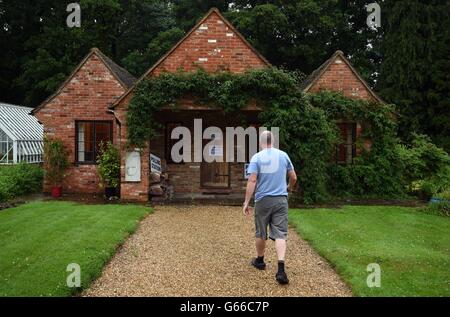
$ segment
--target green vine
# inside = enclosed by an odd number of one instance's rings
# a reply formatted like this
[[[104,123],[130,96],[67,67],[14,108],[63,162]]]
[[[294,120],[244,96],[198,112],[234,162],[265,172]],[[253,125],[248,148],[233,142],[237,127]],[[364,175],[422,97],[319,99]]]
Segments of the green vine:
[[[143,80],[138,86],[130,103],[127,114],[128,136],[129,143],[138,146],[145,146],[147,140],[155,136],[161,127],[155,119],[155,114],[168,106],[176,109],[181,98],[185,96],[194,96],[198,103],[221,110],[227,114],[237,114],[252,100],[261,108],[260,121],[267,127],[280,127],[280,147],[290,155],[299,175],[300,190],[303,202],[312,203],[325,200],[332,196],[358,195],[363,196],[371,195],[386,196],[404,195],[411,178],[404,175],[408,173],[408,164],[402,163],[402,155],[405,156],[405,150],[400,149],[395,116],[395,108],[391,105],[372,103],[358,99],[349,99],[338,93],[326,92],[315,94],[304,94],[299,87],[303,75],[274,68],[251,70],[241,74],[233,74],[226,72],[211,74],[201,70],[192,73],[180,72],[163,74]],[[337,125],[339,119],[350,120],[364,125],[363,134],[358,143],[361,154],[353,164],[344,166],[335,164],[333,157],[336,145],[341,142]],[[362,145],[366,139],[370,139],[372,144],[370,152],[366,151]]]
[[[127,114],[128,138],[130,145],[145,146],[146,141],[155,135],[160,126],[153,118],[155,114],[168,106],[176,109],[180,98],[187,95],[195,96],[200,104],[223,110],[226,114],[237,113],[248,104],[250,100],[254,100],[261,106],[265,108],[283,104],[287,96],[294,96],[298,99],[302,94],[298,88],[300,80],[300,75],[273,68],[248,71],[242,74],[232,74],[228,72],[209,74],[202,70],[191,73],[182,72],[170,73],[164,73],[159,76],[145,79],[138,85],[129,106]]]

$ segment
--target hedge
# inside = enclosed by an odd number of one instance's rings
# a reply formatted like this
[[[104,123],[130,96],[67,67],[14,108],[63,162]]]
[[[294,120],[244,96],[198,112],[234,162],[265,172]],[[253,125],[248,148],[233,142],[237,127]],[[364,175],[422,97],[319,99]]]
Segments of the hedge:
[[[23,195],[38,192],[42,190],[43,178],[43,170],[39,165],[33,164],[22,163],[15,165],[8,165],[0,166],[0,202],[2,202]]]

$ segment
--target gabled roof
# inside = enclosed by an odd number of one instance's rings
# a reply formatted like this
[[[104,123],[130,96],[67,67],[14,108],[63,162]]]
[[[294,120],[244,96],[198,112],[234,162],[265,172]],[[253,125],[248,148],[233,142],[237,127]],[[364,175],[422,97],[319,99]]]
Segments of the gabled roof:
[[[354,74],[366,88],[371,95],[379,102],[383,102],[381,98],[374,92],[368,84],[361,76],[351,64],[342,51],[338,50],[327,60],[320,66],[309,75],[300,85],[300,87],[304,92],[308,92],[311,87],[318,81],[328,68],[337,58],[340,58],[350,69]]]
[[[98,48],[92,48],[88,55],[83,59],[80,63],[63,83],[58,89],[55,93],[50,96],[36,108],[32,109],[31,113],[34,114],[44,107],[48,103],[56,97],[72,79],[77,73],[84,65],[88,61],[91,56],[95,54],[104,64],[111,73],[123,87],[126,90],[133,86],[136,81],[136,78],[130,74],[127,70],[123,68],[118,65],[108,57],[101,52]]]
[[[109,69],[121,83],[124,87],[124,88],[128,89],[133,86],[133,85],[136,81],[136,78],[128,72],[128,71],[117,64],[99,50],[95,48],[92,50],[95,50],[101,59],[103,59],[104,63],[108,66]]]
[[[218,9],[213,7],[208,12],[190,31],[163,56],[146,72],[135,82],[133,86],[112,105],[109,107],[112,109],[117,105],[126,97],[132,92],[138,83],[148,76],[161,64],[194,32],[214,13],[218,15],[219,17],[231,31],[235,33],[240,40],[263,61],[266,65],[270,67],[271,65],[268,60],[255,49],[235,27],[222,15]]]
[[[30,115],[31,108],[8,104],[4,103],[0,103],[0,129],[4,131],[13,141],[42,141],[43,137],[43,127],[34,116]]]

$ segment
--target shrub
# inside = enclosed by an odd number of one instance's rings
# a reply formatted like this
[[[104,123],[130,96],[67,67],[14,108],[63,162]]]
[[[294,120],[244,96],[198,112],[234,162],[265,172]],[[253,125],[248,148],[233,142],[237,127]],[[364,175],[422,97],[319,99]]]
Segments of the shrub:
[[[46,179],[54,186],[61,185],[62,179],[63,181],[65,170],[69,167],[68,156],[68,152],[65,146],[61,140],[51,139],[44,139],[44,167]]]
[[[120,153],[118,149],[110,142],[105,143],[101,141],[99,154],[97,158],[97,169],[101,182],[101,186],[117,188],[120,182]]]
[[[432,143],[429,137],[423,135],[413,134],[413,138],[410,145],[398,145],[399,158],[404,164],[403,180],[408,192],[415,193],[424,199],[428,199],[435,194],[450,189],[450,158],[446,152]]]
[[[435,198],[443,200],[447,200],[450,201],[450,188],[448,188],[448,189],[444,191],[434,195]]]
[[[441,201],[443,202],[437,202],[429,203],[427,207],[422,208],[421,211],[431,214],[445,216],[450,216],[450,202],[446,201]]]
[[[43,178],[43,169],[38,165],[34,165],[25,163],[21,163],[16,165],[0,166],[0,201],[4,201],[23,195],[38,192],[42,190]]]

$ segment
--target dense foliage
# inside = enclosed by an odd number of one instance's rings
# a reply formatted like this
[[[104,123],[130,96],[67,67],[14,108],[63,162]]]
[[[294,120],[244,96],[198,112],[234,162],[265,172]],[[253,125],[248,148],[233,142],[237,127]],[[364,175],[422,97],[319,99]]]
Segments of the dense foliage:
[[[410,141],[408,144],[401,142],[397,135],[398,125],[396,110],[392,105],[384,104],[372,104],[365,101],[349,99],[337,93],[326,92],[318,94],[313,94],[309,96],[311,102],[314,106],[324,110],[328,119],[332,122],[343,118],[356,122],[360,122],[363,126],[363,134],[357,142],[357,147],[360,154],[351,165],[339,165],[332,163],[328,165],[327,181],[329,192],[337,196],[358,196],[395,197],[411,193],[415,193],[424,198],[428,198],[434,194],[450,187],[450,159],[447,153],[442,149],[433,144],[427,136],[411,133],[409,137]],[[365,140],[370,141],[371,147],[364,146]]]
[[[450,187],[447,187],[447,189],[439,193],[434,195],[434,201],[429,203],[428,207],[422,208],[422,211],[433,214],[441,215],[446,216],[450,216]]]
[[[65,174],[66,169],[69,167],[68,155],[68,151],[64,144],[61,140],[53,139],[44,139],[44,167],[46,179],[52,186],[60,186]]]
[[[181,72],[164,74],[146,79],[139,84],[129,106],[127,115],[128,139],[131,144],[142,146],[155,134],[159,126],[154,117],[163,107],[170,106],[176,109],[179,99],[186,95],[197,97],[199,102],[222,111],[227,114],[239,115],[242,108],[254,100],[263,110],[259,117],[266,127],[280,127],[280,145],[291,157],[298,170],[301,195],[305,204],[324,200],[331,196],[373,196],[393,197],[404,196],[413,191],[412,187],[418,182],[434,184],[433,194],[449,185],[450,160],[446,152],[432,144],[425,136],[414,135],[411,145],[403,145],[397,136],[397,125],[395,109],[392,105],[371,103],[363,100],[349,99],[337,93],[328,92],[306,95],[299,89],[300,75],[275,68],[248,71],[242,74],[232,74],[225,72],[210,75],[202,70],[192,73]],[[350,165],[337,165],[333,159],[334,148],[341,142],[337,128],[337,123],[340,118],[363,124],[363,134],[357,142],[359,156]],[[370,150],[364,145],[366,140],[370,142]]]
[[[315,69],[337,49],[344,50],[362,76],[378,89],[387,102],[397,104],[402,114],[399,118],[401,125],[402,137],[406,140],[411,131],[429,134],[437,145],[449,149],[449,61],[449,2],[444,0],[424,1],[406,1],[388,0],[378,1],[381,7],[382,26],[375,31],[366,25],[367,14],[365,6],[373,0],[350,1],[342,0],[164,0],[81,0],[82,18],[81,28],[70,29],[65,24],[67,16],[66,3],[58,0],[40,1],[0,1],[0,43],[8,43],[8,50],[0,50],[0,101],[36,106],[54,91],[92,47],[97,47],[135,75],[140,76],[174,44],[212,7],[217,7],[255,47],[260,52],[275,66],[308,73]]]
[[[110,142],[105,143],[101,141],[100,146],[99,154],[97,158],[97,171],[100,178],[100,182],[101,186],[108,187],[118,188],[120,183],[120,153],[119,149]]]
[[[248,104],[251,99],[257,100],[263,106],[275,104],[281,105],[288,102],[283,95],[296,97],[291,102],[302,102],[304,96],[298,89],[299,79],[290,73],[274,68],[264,70],[252,70],[242,74],[232,74],[228,72],[221,72],[214,74],[209,74],[200,69],[196,72],[190,73],[180,71],[176,73],[164,73],[157,77],[147,78],[139,83],[135,90],[132,100],[127,111],[128,139],[131,144],[142,145],[149,137],[153,136],[159,124],[156,120],[152,120],[153,116],[165,106],[176,107],[181,97],[190,94],[198,98],[198,102],[220,109],[227,113],[239,114],[239,110]]]
[[[43,178],[43,169],[38,165],[34,165],[25,163],[21,163],[16,165],[10,165],[0,166],[0,202],[2,202],[19,196],[38,192],[42,190]]]
[[[450,65],[450,2],[443,0],[426,1],[414,0],[402,0],[400,1],[386,1],[383,6],[383,13],[385,12],[383,40],[380,49],[383,60],[381,66],[378,87],[383,98],[396,103],[401,113],[400,122],[400,133],[406,140],[412,130],[430,135],[434,142],[448,151],[450,150]]]

